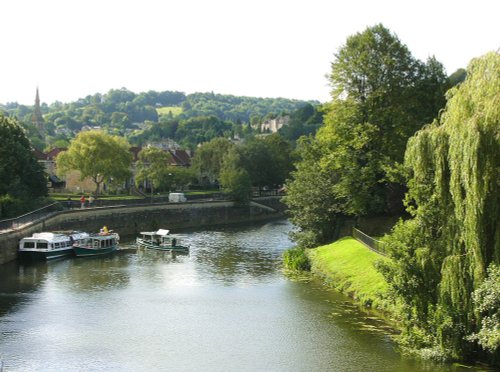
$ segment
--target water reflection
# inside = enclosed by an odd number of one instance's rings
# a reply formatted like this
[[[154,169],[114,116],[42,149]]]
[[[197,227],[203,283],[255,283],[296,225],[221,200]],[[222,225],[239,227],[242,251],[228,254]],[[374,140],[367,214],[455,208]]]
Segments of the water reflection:
[[[0,277],[0,317],[11,311],[12,308],[28,300],[46,278],[49,272],[57,269],[57,263],[53,262],[41,262],[24,265],[15,261],[0,266],[1,270]]]
[[[68,260],[68,266],[66,271],[60,274],[57,280],[60,285],[65,287],[69,291],[103,291],[123,288],[127,286],[130,278],[127,269],[129,265],[129,259],[126,255],[120,254],[114,254],[109,256],[77,258]]]
[[[401,357],[396,351],[387,329],[368,313],[361,311],[344,296],[323,286],[321,282],[302,277],[290,280],[283,277],[281,269],[281,253],[292,244],[286,235],[292,227],[284,221],[245,227],[184,232],[186,242],[191,248],[188,256],[173,256],[165,252],[141,250],[106,257],[75,259],[30,265],[9,264],[0,273],[0,352],[8,371],[61,371],[73,368],[78,370],[155,371],[159,370],[248,371],[294,371],[367,370],[372,371],[427,370],[420,365]],[[135,247],[135,242],[123,242],[124,247]],[[438,367],[433,370],[450,370]]]
[[[283,250],[291,246],[287,236],[289,226],[282,222],[274,222],[261,226],[231,228],[194,234],[189,240],[194,248],[194,254],[198,263],[197,268],[202,271],[201,275],[204,277],[208,275],[217,281],[230,285],[237,282],[241,283],[254,281],[256,279],[263,281],[275,276],[277,271],[281,264],[281,255]],[[270,249],[270,247],[281,247],[281,249]]]

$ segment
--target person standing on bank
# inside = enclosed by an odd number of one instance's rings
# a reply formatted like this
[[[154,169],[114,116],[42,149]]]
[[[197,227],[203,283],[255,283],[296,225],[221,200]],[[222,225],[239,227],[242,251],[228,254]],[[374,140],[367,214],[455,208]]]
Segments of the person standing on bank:
[[[81,205],[81,209],[84,209],[85,205],[85,197],[83,194],[82,197],[80,199]]]
[[[89,195],[88,202],[88,206],[91,207],[93,206],[94,199],[92,195]]]

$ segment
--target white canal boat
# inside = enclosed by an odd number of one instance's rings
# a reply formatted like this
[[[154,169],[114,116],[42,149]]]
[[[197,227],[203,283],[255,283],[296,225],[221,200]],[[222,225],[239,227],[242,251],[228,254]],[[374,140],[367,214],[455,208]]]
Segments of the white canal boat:
[[[90,235],[86,232],[75,231],[67,233],[47,232],[35,233],[30,237],[23,238],[20,242],[18,251],[20,259],[35,260],[48,260],[73,255],[73,244],[78,243],[88,237]]]

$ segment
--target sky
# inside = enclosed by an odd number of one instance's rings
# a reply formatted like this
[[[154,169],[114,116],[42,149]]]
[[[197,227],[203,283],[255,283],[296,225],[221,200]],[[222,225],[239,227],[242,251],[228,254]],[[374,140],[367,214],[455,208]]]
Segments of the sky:
[[[93,0],[1,0],[0,5],[0,103],[15,102],[33,106],[37,85],[39,89],[41,101],[49,104],[56,101],[69,102],[97,93],[105,93],[112,89],[126,88],[137,93],[150,90],[160,91],[205,92],[260,97],[280,97],[325,102],[330,100],[328,74],[336,53],[350,36],[380,22],[393,32],[415,57],[423,61],[433,55],[443,64],[448,74],[467,66],[471,59],[500,48],[500,0],[420,0],[416,1],[394,0]]]

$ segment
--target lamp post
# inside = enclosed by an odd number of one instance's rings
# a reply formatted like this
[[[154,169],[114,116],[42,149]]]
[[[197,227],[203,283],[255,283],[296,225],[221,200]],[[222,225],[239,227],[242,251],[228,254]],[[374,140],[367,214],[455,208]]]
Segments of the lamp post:
[[[169,185],[169,193],[171,192],[172,180],[172,175],[173,177],[172,173],[168,173]]]

